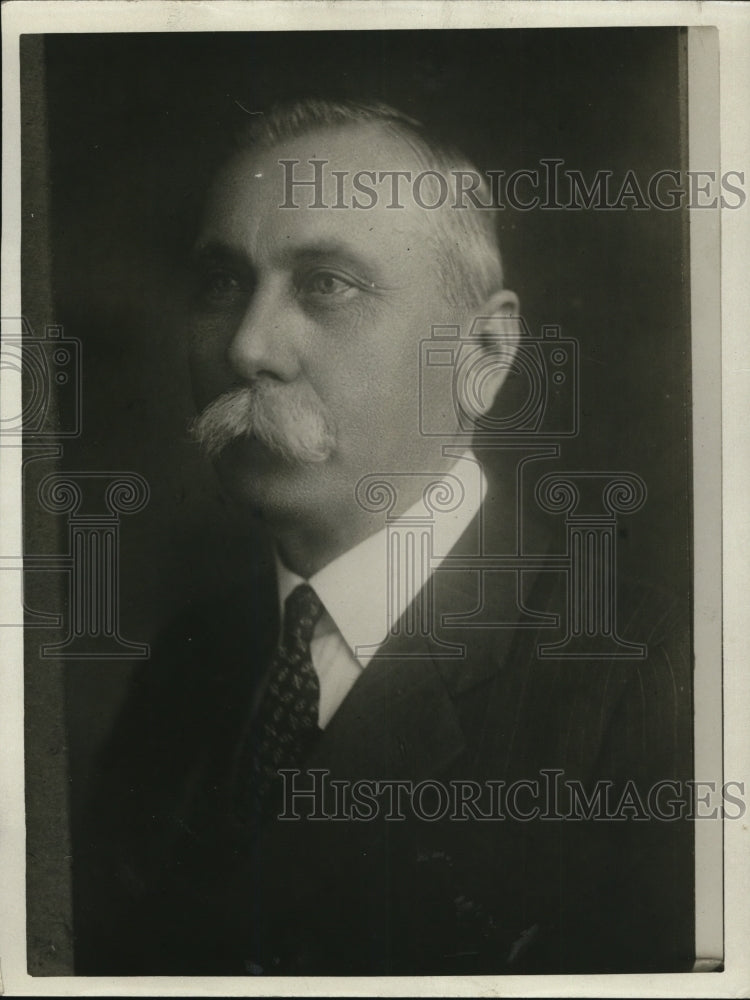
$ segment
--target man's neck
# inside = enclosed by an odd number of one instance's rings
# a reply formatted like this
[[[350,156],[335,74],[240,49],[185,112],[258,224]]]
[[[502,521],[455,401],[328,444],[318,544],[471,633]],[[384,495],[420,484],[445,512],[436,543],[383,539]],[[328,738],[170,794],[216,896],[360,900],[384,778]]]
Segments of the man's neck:
[[[386,521],[385,511],[371,512],[356,504],[348,505],[346,512],[332,518],[331,511],[322,511],[320,517],[311,516],[302,523],[297,519],[265,520],[274,538],[278,554],[285,566],[300,577],[308,579],[339,557],[384,528]],[[416,475],[410,485],[407,477],[400,481],[398,493],[394,506],[386,512],[389,521],[401,516],[424,497],[425,479]],[[446,475],[454,466],[459,456],[445,457],[445,470],[435,476]]]
[[[286,567],[304,579],[308,579],[338,557],[352,548],[366,538],[380,530],[383,526],[382,517],[371,516],[367,518],[358,518],[356,522],[341,523],[334,526],[328,525],[296,524],[272,525],[271,530],[275,540],[279,556]]]

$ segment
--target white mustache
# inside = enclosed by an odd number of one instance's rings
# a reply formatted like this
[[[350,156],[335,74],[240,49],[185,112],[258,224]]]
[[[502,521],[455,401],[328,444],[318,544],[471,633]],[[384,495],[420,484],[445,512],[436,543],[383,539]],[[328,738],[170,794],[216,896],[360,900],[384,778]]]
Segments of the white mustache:
[[[212,401],[190,425],[191,435],[210,458],[215,458],[233,441],[241,437],[255,438],[288,461],[302,464],[323,462],[329,457],[335,445],[336,435],[334,423],[319,399],[310,389],[294,388],[269,380],[228,391]]]

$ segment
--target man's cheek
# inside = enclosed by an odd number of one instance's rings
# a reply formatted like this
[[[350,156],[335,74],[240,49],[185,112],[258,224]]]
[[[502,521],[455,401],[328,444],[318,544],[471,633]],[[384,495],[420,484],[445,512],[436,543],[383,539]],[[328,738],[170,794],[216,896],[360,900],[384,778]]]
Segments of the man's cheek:
[[[194,393],[203,396],[208,401],[227,389],[233,381],[230,368],[226,360],[226,345],[204,333],[198,332],[193,336],[189,351],[189,364]]]
[[[221,377],[216,365],[210,363],[203,358],[193,356],[190,360],[190,371],[194,398],[197,406],[202,408],[213,399],[227,388],[226,380]]]

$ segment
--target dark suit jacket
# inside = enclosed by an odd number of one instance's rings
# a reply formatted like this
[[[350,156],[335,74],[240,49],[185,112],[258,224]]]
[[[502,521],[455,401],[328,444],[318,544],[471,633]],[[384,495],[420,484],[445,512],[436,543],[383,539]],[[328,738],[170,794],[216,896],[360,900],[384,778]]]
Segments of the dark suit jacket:
[[[143,668],[100,768],[100,784],[85,834],[77,846],[77,970],[84,974],[430,974],[686,970],[693,956],[693,838],[690,821],[641,818],[594,820],[549,818],[421,818],[406,808],[406,819],[331,819],[272,820],[257,839],[250,837],[236,808],[236,791],[251,701],[278,633],[276,594],[268,564],[251,572],[245,589],[209,608],[193,610]],[[618,589],[620,634],[649,646],[646,660],[540,660],[536,646],[562,635],[549,628],[440,626],[436,637],[391,637],[354,685],[305,764],[342,780],[370,779],[504,782],[544,780],[543,772],[555,769],[590,792],[601,778],[620,790],[631,780],[645,803],[648,788],[659,780],[685,781],[692,776],[689,629],[675,608],[637,589]],[[563,614],[566,594],[560,572],[523,573],[521,603],[513,573],[487,573],[482,602],[476,572],[451,569],[435,574],[435,619],[480,608],[487,622],[523,620],[522,608]],[[465,645],[465,656],[445,659],[441,640]],[[530,811],[534,789],[519,792],[516,811]],[[502,525],[493,551],[512,551],[516,540],[503,537]],[[473,525],[452,554],[473,547]],[[543,534],[533,534],[526,551],[543,551]]]

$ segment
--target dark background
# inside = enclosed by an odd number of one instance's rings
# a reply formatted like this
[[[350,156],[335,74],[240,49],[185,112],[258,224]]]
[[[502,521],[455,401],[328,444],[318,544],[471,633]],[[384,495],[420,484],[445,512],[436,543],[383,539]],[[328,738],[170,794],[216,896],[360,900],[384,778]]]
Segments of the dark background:
[[[285,97],[318,96],[380,99],[403,109],[464,149],[480,169],[535,168],[543,157],[559,157],[590,180],[596,170],[612,170],[618,180],[631,168],[644,183],[658,169],[685,170],[683,43],[681,29],[633,29],[74,35],[26,36],[22,41],[25,242],[24,309],[41,323],[60,323],[83,344],[83,432],[65,445],[59,467],[67,470],[137,471],[150,483],[151,500],[143,512],[121,521],[121,628],[126,639],[146,642],[181,608],[212,592],[239,571],[255,541],[251,527],[237,524],[225,508],[211,474],[188,441],[185,428],[192,411],[186,364],[184,261],[204,188],[225,147],[226,139],[248,116]],[[649,486],[644,510],[621,521],[620,570],[690,598],[689,262],[685,211],[506,211],[501,214],[501,239],[508,285],[516,290],[531,331],[552,322],[581,344],[581,434],[563,445],[563,463],[571,469],[637,472]],[[72,835],[94,756],[122,699],[132,663],[95,661],[63,664]],[[39,768],[28,775],[29,837],[43,844],[66,819],[49,813]],[[27,704],[27,756],[36,762],[46,720]],[[27,488],[27,553],[48,544],[34,514],[34,498]],[[31,971],[56,971],[42,926]],[[65,604],[62,579],[36,591],[57,610]],[[49,272],[47,315],[41,308],[35,278],[41,266]],[[39,630],[27,630],[27,671],[36,670]]]

